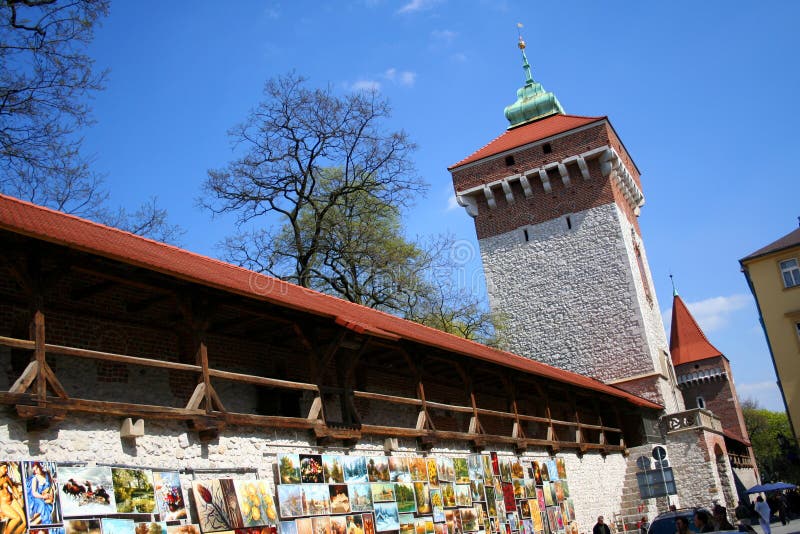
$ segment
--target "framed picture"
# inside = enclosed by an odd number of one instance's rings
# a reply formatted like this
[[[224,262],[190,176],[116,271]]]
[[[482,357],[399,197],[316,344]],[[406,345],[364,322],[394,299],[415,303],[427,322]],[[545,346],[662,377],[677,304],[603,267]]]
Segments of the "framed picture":
[[[322,457],[323,473],[325,482],[329,484],[339,484],[344,483],[344,474],[341,456],[337,455],[327,455],[323,454]]]
[[[440,488],[442,492],[443,503],[445,508],[451,508],[457,506],[455,494],[454,484],[450,483],[440,483]]]
[[[463,532],[463,528],[462,526],[460,513],[458,509],[454,510],[445,510],[445,522],[447,526],[448,530],[448,534],[459,534]]]
[[[324,477],[321,455],[299,454],[300,465],[301,482],[305,484],[320,484],[325,482]]]
[[[395,485],[391,483],[370,483],[373,503],[383,502],[396,501]]]
[[[360,534],[364,532],[363,518],[361,514],[352,514],[345,516],[346,530],[347,534]]]
[[[53,462],[37,461],[31,462],[22,462],[24,474],[23,478],[27,521],[31,525],[38,529],[47,526],[61,523],[61,511],[59,503],[58,481],[56,475],[57,465]]]
[[[278,519],[276,506],[271,489],[266,481],[257,479],[234,480],[234,489],[244,528],[248,528],[272,525],[276,524]]]
[[[135,534],[135,530],[134,521],[131,519],[102,518],[101,523],[101,528],[102,534]]]
[[[521,462],[517,457],[511,458],[511,479],[521,479],[525,478],[525,471]]]
[[[454,463],[452,459],[448,457],[439,457],[436,462],[439,481],[451,482],[455,482],[455,474]]]
[[[502,482],[508,482],[510,483],[512,479],[511,474],[511,458],[503,456],[498,458],[498,463],[500,471],[500,475]]]
[[[427,483],[421,482],[415,482],[413,483],[416,501],[417,513],[422,514],[427,514],[431,513],[431,508],[429,494],[429,487]]]
[[[413,513],[400,513],[399,516],[400,534],[414,534],[415,530],[415,519]]]
[[[515,499],[522,499],[526,497],[524,481],[523,479],[512,479],[512,485]]]
[[[344,484],[329,484],[330,510],[332,514],[343,514],[352,512],[348,485]]]
[[[524,479],[525,495],[526,498],[536,498],[536,491],[535,480],[531,478]]]
[[[509,512],[516,511],[516,505],[515,501],[514,488],[512,482],[502,482],[503,499],[505,507],[507,513]]]
[[[416,500],[413,483],[401,483],[399,482],[395,484],[395,491],[397,504],[399,513],[417,512]]]
[[[58,466],[57,471],[59,483],[59,498],[63,517],[105,515],[109,515],[117,513],[114,497],[112,474],[110,467],[80,467]],[[2,469],[3,463],[0,463],[0,478],[2,478]],[[17,462],[6,462],[10,466]]]
[[[303,515],[311,516],[322,515],[326,515],[330,513],[330,495],[328,485],[324,484],[304,484],[302,488],[304,500],[303,503]]]
[[[484,485],[481,481],[475,480],[470,482],[470,489],[471,497],[472,501],[482,501],[484,497]]]
[[[400,483],[410,483],[412,480],[409,468],[408,459],[405,457],[391,456],[388,460],[390,475],[390,481]]]
[[[461,518],[462,527],[464,532],[477,532],[479,528],[478,519],[477,515],[473,508],[460,508],[459,511]]]
[[[366,483],[362,484],[348,484],[351,510],[354,512],[369,512],[373,510],[372,494],[370,484]]]
[[[443,499],[441,489],[431,489],[429,493],[433,518],[433,523],[440,522],[445,522]]]
[[[533,461],[532,464],[533,475],[536,486],[541,486],[543,481],[542,478],[539,464],[537,461]]]
[[[469,472],[468,477],[471,480],[485,480],[484,474],[483,467],[482,455],[478,454],[470,454],[467,459],[468,469]],[[460,483],[466,483],[465,481]]]
[[[470,471],[467,458],[452,458],[455,479],[454,482],[464,484],[470,483]],[[474,479],[482,481],[482,472],[479,472],[481,478]]]
[[[370,482],[390,482],[390,474],[388,458],[384,456],[371,456],[366,459],[368,478]]]
[[[343,456],[344,476],[344,480],[348,483],[364,483],[368,482],[368,478],[366,462],[364,456]]]
[[[282,484],[277,487],[278,501],[280,512],[282,518],[289,518],[298,517],[304,515],[303,504],[303,488],[298,484]]]
[[[279,524],[279,534],[298,534],[296,522],[291,520],[289,521],[281,521]]]
[[[301,482],[299,454],[278,454],[277,457],[280,484],[298,484]]]
[[[173,521],[187,518],[187,512],[180,479],[180,474],[176,471],[153,471],[153,482],[156,504],[156,508],[161,521]]]
[[[399,530],[399,515],[396,502],[374,502],[375,530],[378,532],[395,531]]]
[[[566,480],[567,476],[565,462],[564,458],[556,458],[556,466],[558,475],[560,480]]]
[[[101,519],[69,519],[64,521],[64,530],[65,534],[101,534]]]
[[[376,527],[373,513],[366,513],[361,515],[363,524],[364,534],[376,534]]]
[[[297,532],[299,534],[314,534],[313,529],[312,518],[302,518],[295,521]]]
[[[346,516],[338,515],[340,516],[330,516],[330,526],[331,534],[346,534],[347,528]]]
[[[231,530],[243,527],[242,518],[235,495],[235,488],[231,479],[210,479],[212,480],[194,481],[192,483],[198,522],[202,532],[217,532]]]
[[[425,459],[420,457],[411,457],[408,461],[411,480],[415,482],[428,482],[427,463]]]
[[[134,524],[134,530],[135,534],[167,534],[167,522],[157,522],[153,521],[151,522],[138,522]]]
[[[438,487],[439,481],[437,463],[435,458],[426,458],[426,465],[428,477],[428,481],[430,485],[430,487],[434,488]]]
[[[455,487],[455,493],[456,505],[460,507],[472,507],[472,494],[470,485],[455,484],[454,489]]]
[[[331,522],[329,516],[319,516],[311,518],[312,526],[312,530],[313,534],[331,534]]]
[[[152,480],[152,472],[148,470],[121,468],[112,468],[112,479],[117,513],[138,513],[153,514],[156,508],[154,487]]]

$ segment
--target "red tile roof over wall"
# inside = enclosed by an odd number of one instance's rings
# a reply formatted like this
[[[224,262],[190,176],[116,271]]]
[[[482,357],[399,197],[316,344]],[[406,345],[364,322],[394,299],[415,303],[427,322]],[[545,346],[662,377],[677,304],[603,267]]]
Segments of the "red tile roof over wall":
[[[670,345],[670,350],[674,366],[694,362],[713,357],[724,355],[710,343],[682,300],[679,296],[675,295],[673,300]]]
[[[498,350],[369,308],[311,290],[175,247],[9,197],[0,195],[0,229],[111,259],[209,287],[330,319],[353,331],[392,340],[405,340],[497,364],[512,369],[620,398],[642,407],[660,410],[662,406],[591,378],[565,371],[510,353]]]
[[[507,131],[471,155],[448,168],[452,170],[463,165],[553,136],[591,123],[607,119],[607,117],[589,117],[570,115],[557,114]]]

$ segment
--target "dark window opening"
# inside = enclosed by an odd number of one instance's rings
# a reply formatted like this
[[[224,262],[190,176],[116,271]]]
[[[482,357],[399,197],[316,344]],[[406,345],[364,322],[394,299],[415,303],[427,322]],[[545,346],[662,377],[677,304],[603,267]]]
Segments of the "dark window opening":
[[[543,153],[548,154],[552,152],[552,148],[550,143],[544,143],[543,146]]]
[[[570,215],[566,216],[566,220],[567,226],[568,229],[572,229],[572,225]]]
[[[505,162],[506,166],[511,166],[515,164],[515,160],[513,155],[510,155],[505,157]]]
[[[529,230],[525,229],[523,231],[524,238],[527,243],[529,240],[529,236],[528,231]]]

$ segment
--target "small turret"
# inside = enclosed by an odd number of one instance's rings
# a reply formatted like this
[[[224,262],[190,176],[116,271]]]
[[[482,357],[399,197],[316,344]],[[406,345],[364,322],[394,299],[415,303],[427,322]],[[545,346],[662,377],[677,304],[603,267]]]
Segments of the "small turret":
[[[533,80],[530,66],[525,53],[526,45],[520,34],[518,45],[522,53],[523,63],[526,78],[525,85],[517,90],[517,101],[505,108],[505,115],[510,124],[509,129],[525,124],[556,114],[564,114],[563,108],[553,93],[545,91],[541,84]]]

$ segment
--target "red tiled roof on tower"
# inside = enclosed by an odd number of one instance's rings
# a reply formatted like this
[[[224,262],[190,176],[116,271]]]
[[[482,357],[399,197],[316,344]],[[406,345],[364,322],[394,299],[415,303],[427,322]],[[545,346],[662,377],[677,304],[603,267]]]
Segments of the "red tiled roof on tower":
[[[670,350],[674,366],[724,355],[710,343],[682,300],[676,293],[673,300],[670,345]]]
[[[605,116],[597,117],[589,117],[561,114],[556,114],[543,119],[510,129],[471,155],[448,168],[448,170],[452,170],[463,165],[531,143],[592,123],[607,119]]]

